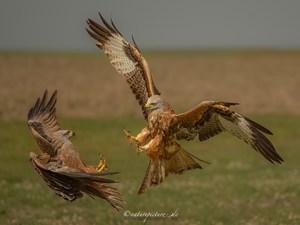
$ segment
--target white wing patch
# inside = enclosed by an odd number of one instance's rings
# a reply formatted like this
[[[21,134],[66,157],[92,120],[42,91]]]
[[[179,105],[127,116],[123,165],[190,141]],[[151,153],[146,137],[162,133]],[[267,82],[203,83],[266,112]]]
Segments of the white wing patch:
[[[105,54],[110,58],[111,62],[112,65],[116,68],[119,73],[124,74],[130,73],[136,69],[137,62],[133,62],[126,54],[124,50],[124,44],[128,43],[127,40],[118,34],[112,34],[112,37],[109,37],[109,39],[103,47],[104,51]]]
[[[238,117],[237,123],[238,121],[238,124],[234,123],[231,121],[227,120],[221,116],[219,114],[218,118],[221,124],[225,130],[243,140],[248,143],[251,143],[254,135],[252,130],[250,129],[250,125],[248,121],[247,121],[242,117],[238,114],[237,113],[234,115]]]

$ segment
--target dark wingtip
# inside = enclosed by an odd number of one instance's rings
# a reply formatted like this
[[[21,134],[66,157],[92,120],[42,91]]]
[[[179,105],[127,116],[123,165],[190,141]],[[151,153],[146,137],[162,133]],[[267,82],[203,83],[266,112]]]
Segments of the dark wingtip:
[[[119,30],[118,30],[113,21],[111,17],[110,19],[111,23],[116,32],[120,35],[123,36]]]
[[[100,174],[102,175],[101,176],[113,175],[121,173],[119,172],[105,172]]]
[[[105,20],[104,19],[101,13],[99,11],[98,14],[100,16],[101,20]]]
[[[284,163],[284,160],[278,155],[276,159],[269,159],[268,161],[272,163],[273,164],[277,163],[280,164]]]
[[[87,25],[90,25],[90,20],[92,19],[88,18],[86,20]]]
[[[262,154],[264,158],[265,158],[270,162],[273,164],[277,163],[280,164],[284,162],[284,161],[277,151],[276,150],[274,146],[266,136],[257,129],[258,128],[253,127],[252,130],[253,132],[254,130],[255,138],[256,140],[254,144],[251,144],[253,148]]]
[[[104,25],[113,33],[117,33],[115,29],[104,19],[100,12],[98,12],[99,15]]]
[[[140,53],[141,53],[141,52],[135,40],[133,34],[132,36],[132,40],[134,44],[134,45]]]
[[[45,107],[45,102],[47,101],[48,95],[48,91],[47,88],[44,92],[42,99],[40,102],[40,103],[37,109],[38,112],[44,109]]]
[[[227,107],[234,106],[235,105],[239,105],[239,103],[229,102],[220,102],[221,104]]]
[[[261,125],[250,119],[245,117],[246,120],[254,127],[264,133],[269,135],[273,135],[273,133],[268,129]]]
[[[55,106],[57,99],[57,90],[54,91],[49,100],[48,99],[48,91],[47,88],[44,92],[42,99],[39,97],[36,102],[34,106],[30,109],[28,113],[27,118],[29,120],[36,115],[37,115],[43,112],[55,112]],[[48,104],[47,101],[47,99],[48,100]]]
[[[53,95],[57,96],[57,94],[58,92],[56,88],[53,93]]]
[[[93,38],[95,38],[95,34],[90,30],[87,28],[85,28],[85,29],[89,35],[90,36]],[[90,25],[90,24],[89,23],[89,25]]]
[[[39,104],[40,102],[40,98],[38,98],[34,106],[31,108],[30,109],[28,113],[27,118],[28,120],[32,118],[35,112],[35,110]]]

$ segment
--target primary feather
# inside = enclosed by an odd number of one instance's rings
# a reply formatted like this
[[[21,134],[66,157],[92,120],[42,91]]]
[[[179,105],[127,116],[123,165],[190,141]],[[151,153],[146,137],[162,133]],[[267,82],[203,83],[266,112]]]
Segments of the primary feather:
[[[145,151],[150,159],[148,168],[139,192],[140,195],[145,192],[149,186],[159,185],[171,173],[180,174],[185,170],[201,168],[199,162],[203,161],[184,150],[177,142],[179,139],[191,140],[197,137],[201,141],[206,140],[222,132],[226,131],[243,140],[264,157],[272,163],[282,163],[283,159],[276,151],[273,145],[264,134],[272,134],[269,130],[255,122],[230,109],[230,107],[238,103],[207,101],[184,113],[176,114],[172,107],[160,96],[160,92],[156,89],[147,63],[136,44],[130,44],[117,29],[112,21],[110,25],[100,14],[103,26],[90,19],[87,20],[89,35],[97,41],[96,44],[110,59],[111,64],[116,68],[118,72],[124,76],[142,108],[144,116],[147,121],[147,125],[136,137],[132,136],[127,132],[127,136],[131,139],[135,139],[137,146],[137,152]]]
[[[147,119],[148,113],[144,106],[145,106],[148,98],[154,95],[159,95],[160,93],[155,86],[146,61],[143,57],[136,44],[131,44],[117,29],[113,23],[113,21],[111,26],[99,13],[103,26],[91,19],[87,20],[88,27],[87,31],[91,37],[97,41],[96,45],[101,49],[105,51],[104,52],[109,58],[111,63],[115,68],[126,80],[140,105],[142,109],[145,119]]]
[[[66,200],[73,201],[83,196],[83,193],[93,196],[102,198],[108,201],[112,206],[118,210],[121,210],[123,202],[120,194],[116,188],[108,186],[107,184],[117,182],[114,180],[102,177],[108,175],[115,173],[101,173],[91,166],[87,165],[81,160],[78,152],[69,139],[74,133],[68,130],[62,130],[58,124],[55,113],[56,111],[55,106],[57,99],[57,90],[53,93],[48,101],[48,91],[46,90],[41,100],[39,97],[35,105],[28,111],[28,125],[38,145],[43,153],[38,155],[32,152],[30,154],[30,161],[35,170],[40,174],[49,187],[55,191],[55,193]]]

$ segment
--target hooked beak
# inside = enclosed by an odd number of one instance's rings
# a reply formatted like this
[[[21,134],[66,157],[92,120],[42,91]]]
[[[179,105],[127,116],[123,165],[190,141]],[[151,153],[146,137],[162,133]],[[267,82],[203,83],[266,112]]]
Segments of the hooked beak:
[[[154,106],[147,103],[145,106],[145,108],[149,110],[154,108]]]
[[[71,132],[70,130],[68,134],[70,138],[71,137],[76,135],[76,133],[72,131]]]

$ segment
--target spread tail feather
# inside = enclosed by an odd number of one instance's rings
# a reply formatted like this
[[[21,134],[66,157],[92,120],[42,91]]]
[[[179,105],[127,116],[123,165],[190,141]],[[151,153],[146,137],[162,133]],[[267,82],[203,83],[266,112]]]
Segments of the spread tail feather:
[[[109,202],[113,207],[119,211],[123,208],[123,201],[120,192],[115,188],[99,183],[91,182],[87,182],[89,183],[84,184],[82,188],[82,190],[90,196],[92,197],[94,196],[102,198]]]
[[[194,156],[182,148],[178,145],[179,149],[173,157],[169,159],[165,159],[161,158],[154,160],[150,159],[149,163],[144,179],[140,188],[137,194],[142,194],[151,186],[155,186],[163,182],[166,177],[170,174],[182,174],[185,170],[198,169],[196,168],[202,169],[201,165],[195,160],[206,162]]]

